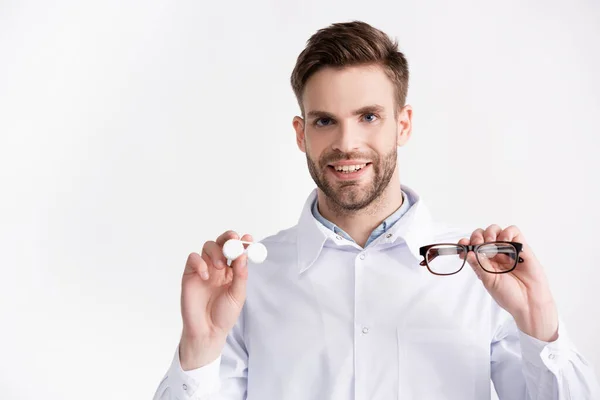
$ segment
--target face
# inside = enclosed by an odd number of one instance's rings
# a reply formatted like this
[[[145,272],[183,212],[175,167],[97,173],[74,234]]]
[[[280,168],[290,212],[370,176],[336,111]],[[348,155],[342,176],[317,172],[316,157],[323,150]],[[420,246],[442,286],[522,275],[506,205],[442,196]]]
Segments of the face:
[[[325,68],[310,77],[306,84],[303,99],[305,118],[295,117],[294,122],[298,145],[301,151],[305,152],[310,173],[317,186],[329,200],[329,204],[341,211],[354,211],[363,209],[382,196],[396,172],[397,148],[405,143],[410,136],[412,111],[409,105],[401,109],[396,106],[394,85],[380,66],[358,66],[339,69]]]

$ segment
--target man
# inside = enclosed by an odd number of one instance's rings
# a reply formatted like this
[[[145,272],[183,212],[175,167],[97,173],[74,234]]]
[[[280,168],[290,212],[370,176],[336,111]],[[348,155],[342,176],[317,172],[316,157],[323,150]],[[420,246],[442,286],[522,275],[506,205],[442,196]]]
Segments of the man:
[[[598,399],[600,394],[593,370],[568,340],[541,266],[518,228],[493,225],[465,235],[434,223],[416,192],[400,184],[396,148],[405,144],[411,135],[412,108],[405,103],[409,73],[405,57],[384,33],[362,22],[334,24],[313,34],[298,59],[291,80],[302,114],[292,120],[299,149],[306,153],[308,168],[317,188],[309,196],[297,225],[261,241],[269,250],[265,263],[248,265],[245,254],[228,267],[221,249],[226,240],[239,236],[230,231],[205,244],[201,254],[190,254],[183,275],[181,304],[184,329],[173,362],[156,392],[155,399],[424,399],[481,400],[491,396],[491,380],[500,399]],[[252,241],[250,234],[240,239]],[[456,244],[429,247],[441,243]]]

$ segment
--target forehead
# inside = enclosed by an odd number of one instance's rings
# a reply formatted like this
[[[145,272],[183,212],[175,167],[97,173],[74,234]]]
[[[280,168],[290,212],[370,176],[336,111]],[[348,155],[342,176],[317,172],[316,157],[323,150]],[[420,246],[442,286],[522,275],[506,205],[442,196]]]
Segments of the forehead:
[[[357,109],[370,105],[378,104],[391,111],[395,103],[395,88],[391,80],[380,66],[374,65],[367,66],[356,66],[340,68],[326,67],[320,70],[310,77],[306,83],[303,95],[303,104],[305,113],[316,110],[329,112],[336,115],[346,115]]]

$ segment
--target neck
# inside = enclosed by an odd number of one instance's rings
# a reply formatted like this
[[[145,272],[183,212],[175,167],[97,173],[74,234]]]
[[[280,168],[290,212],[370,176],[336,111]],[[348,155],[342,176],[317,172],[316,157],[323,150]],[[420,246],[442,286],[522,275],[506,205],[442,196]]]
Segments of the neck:
[[[398,177],[396,172],[393,176],[388,186],[380,196],[364,209],[353,211],[342,211],[332,203],[319,188],[318,193],[318,208],[321,215],[342,229],[358,244],[363,248],[372,232],[372,231],[384,221],[388,217],[401,207],[403,200],[402,193]]]

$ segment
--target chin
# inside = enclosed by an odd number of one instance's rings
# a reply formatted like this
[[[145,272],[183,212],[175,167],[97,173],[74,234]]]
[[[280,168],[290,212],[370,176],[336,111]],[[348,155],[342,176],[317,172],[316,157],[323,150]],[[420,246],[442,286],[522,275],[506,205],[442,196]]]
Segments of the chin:
[[[348,192],[344,193],[344,190],[336,192],[336,199],[339,204],[344,207],[350,209],[360,209],[366,206],[365,202],[369,199],[369,193],[363,190],[354,189],[349,189],[349,191],[355,192],[351,194]]]

